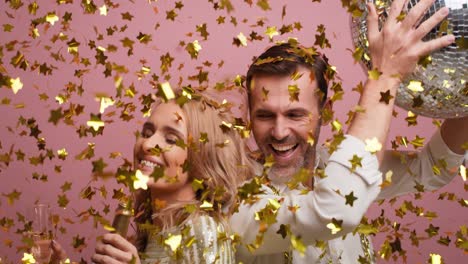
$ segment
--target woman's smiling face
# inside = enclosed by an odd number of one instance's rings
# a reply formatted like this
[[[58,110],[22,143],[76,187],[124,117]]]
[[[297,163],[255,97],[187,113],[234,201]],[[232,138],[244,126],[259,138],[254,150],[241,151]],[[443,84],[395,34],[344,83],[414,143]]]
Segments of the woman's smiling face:
[[[135,143],[134,152],[134,167],[146,175],[151,175],[155,169],[164,169],[164,177],[156,180],[150,177],[148,185],[151,189],[161,191],[169,191],[176,190],[189,183],[188,178],[188,173],[183,171],[183,167],[188,155],[188,151],[176,145],[178,139],[186,142],[188,133],[186,116],[180,106],[172,101],[157,105],[153,110],[151,115],[143,126],[140,136]]]

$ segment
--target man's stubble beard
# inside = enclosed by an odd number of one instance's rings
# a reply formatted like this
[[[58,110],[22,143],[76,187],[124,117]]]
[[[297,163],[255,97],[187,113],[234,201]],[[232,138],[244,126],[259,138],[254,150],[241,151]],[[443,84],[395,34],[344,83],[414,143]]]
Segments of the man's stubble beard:
[[[315,162],[315,145],[313,146],[308,145],[306,152],[296,161],[292,164],[288,166],[276,166],[274,163],[268,174],[270,179],[276,182],[280,182],[285,183],[292,179],[295,174],[298,173],[301,168],[305,168],[311,170],[313,169]]]

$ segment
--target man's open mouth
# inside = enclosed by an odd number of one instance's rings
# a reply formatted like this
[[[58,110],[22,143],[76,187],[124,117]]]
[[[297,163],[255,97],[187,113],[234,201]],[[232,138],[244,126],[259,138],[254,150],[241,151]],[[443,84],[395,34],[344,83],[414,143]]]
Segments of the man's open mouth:
[[[274,153],[278,156],[287,156],[296,150],[299,144],[297,143],[295,144],[270,144],[270,146]]]

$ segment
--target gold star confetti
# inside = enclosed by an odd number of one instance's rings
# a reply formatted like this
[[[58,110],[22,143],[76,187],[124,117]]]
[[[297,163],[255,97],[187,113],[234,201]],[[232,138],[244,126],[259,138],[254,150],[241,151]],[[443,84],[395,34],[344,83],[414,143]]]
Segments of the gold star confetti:
[[[426,231],[425,232],[430,236],[428,237],[432,237],[438,235],[438,232],[440,228],[438,227],[436,227],[431,224],[430,224],[428,228],[424,230]]]
[[[265,32],[265,33],[269,38],[271,41],[273,37],[279,35],[278,31],[277,30],[276,26],[270,26],[272,27],[267,27],[266,31]]]
[[[218,24],[224,24],[225,22],[225,17],[221,16],[219,16],[216,20]]]
[[[423,68],[427,68],[428,65],[432,64],[432,57],[429,55],[428,55],[421,57],[418,61],[418,65],[422,66]]]
[[[186,47],[186,51],[190,54],[191,58],[194,59],[198,58],[198,56],[199,52],[202,48],[198,41],[199,40],[195,40],[195,41],[188,43]]]
[[[107,16],[108,13],[108,9],[106,5],[104,4],[103,6],[99,7],[99,12],[101,16]]]
[[[364,57],[364,53],[365,53],[364,49],[361,48],[363,47],[356,47],[355,50],[352,55],[354,59],[354,61],[355,63],[360,62],[363,57]]]
[[[204,23],[200,25],[197,25],[196,27],[196,31],[200,33],[200,35],[205,39],[203,40],[207,40],[209,35],[209,32],[207,30],[207,25],[208,24]]]
[[[408,111],[407,118],[404,119],[406,120],[408,124],[406,125],[410,126],[414,126],[417,125],[417,118],[418,116],[412,112],[410,111]]]
[[[36,13],[39,7],[36,1],[33,2],[28,5],[28,10],[30,14],[35,15],[36,15]]]
[[[164,239],[164,244],[170,247],[170,249],[174,252],[180,247],[182,240],[182,235],[170,235],[165,241]]]
[[[68,153],[65,148],[64,148],[57,150],[58,158],[62,160],[65,160],[68,155]]]
[[[141,32],[137,35],[137,39],[138,39],[140,43],[147,44],[151,42],[152,40],[152,36],[149,34],[145,34]]]
[[[37,30],[37,28],[33,28],[33,30],[32,28],[30,34],[33,38],[34,39],[35,39],[41,36],[40,35],[38,28]]]
[[[419,137],[417,134],[416,137],[414,140],[410,141],[411,146],[412,145],[416,148],[421,147],[425,146],[424,145],[425,138]]]
[[[392,182],[393,171],[390,170],[385,173],[384,179],[381,185],[381,188],[384,188],[390,185]]]
[[[302,241],[300,237],[297,237],[293,235],[291,237],[291,244],[294,249],[299,252],[301,256],[305,256],[306,246]]]
[[[342,129],[342,124],[338,121],[340,120],[335,119],[337,120],[332,121],[331,124],[332,127],[332,131],[336,132],[340,132]]]
[[[128,12],[124,12],[126,13],[121,13],[122,20],[125,20],[132,21],[132,20],[134,16]]]
[[[78,235],[77,235],[72,238],[73,240],[72,244],[73,248],[77,250],[77,251],[81,251],[82,249],[86,247],[86,241],[85,243],[86,238],[85,237],[81,237]]]
[[[459,172],[460,170],[460,176],[462,177],[463,181],[466,181],[467,177],[467,169],[464,165],[460,165]]]
[[[420,95],[417,95],[419,96],[413,98],[413,102],[412,107],[417,108],[417,107],[421,107],[422,106],[424,102]]]
[[[317,26],[317,30],[316,31],[320,34],[316,34],[315,37],[315,41],[314,45],[316,45],[323,49],[324,48],[331,48],[331,46],[328,39],[326,38],[325,33],[325,26],[322,24],[321,24]]]
[[[431,253],[430,254],[430,263],[433,264],[442,264],[443,262],[442,263],[442,258],[439,254]]]
[[[287,237],[286,236],[290,234],[290,229],[289,225],[286,225],[282,224],[281,223],[280,228],[276,233],[281,235],[283,239]]]
[[[374,138],[370,139],[366,139],[365,142],[365,150],[370,152],[374,154],[382,149],[382,145],[375,136]]]
[[[236,36],[238,37],[234,38],[234,44],[237,46],[241,46],[239,45],[246,46],[247,46],[247,39],[243,33],[241,32]]]
[[[348,205],[353,206],[354,200],[355,202],[358,198],[354,196],[353,192],[352,192],[347,195],[345,195],[345,200],[346,200],[345,204]]]
[[[78,48],[80,45],[81,44],[74,39],[76,38],[71,39],[68,43],[67,41],[68,48],[68,52],[72,54],[74,54],[78,53]]]
[[[7,202],[9,205],[13,205],[16,200],[20,200],[19,199],[22,193],[17,191],[15,188],[13,191],[7,194],[3,194],[2,192],[2,196],[3,196],[7,198]]]
[[[307,143],[312,146],[315,144],[315,137],[314,133],[315,135],[314,131],[309,131],[308,134]]]
[[[300,90],[297,85],[288,85],[289,99],[289,101],[294,102],[292,101],[297,101],[299,100],[298,96],[299,97]]]
[[[380,77],[382,73],[377,69],[373,69],[373,70],[368,71],[368,78],[372,80],[378,80]]]
[[[357,92],[360,94],[362,94],[364,87],[363,83],[362,82],[359,82],[359,84],[351,90]]]
[[[23,84],[18,76],[17,78],[13,79],[10,80],[10,85],[12,89],[14,94],[17,94],[19,90],[21,90],[23,88]]]
[[[204,200],[202,204],[200,206],[201,209],[208,210],[213,210],[213,204],[205,200]]]
[[[348,161],[350,162],[352,166],[351,167],[351,171],[353,171],[358,167],[362,167],[362,162],[361,164],[362,158],[355,154],[354,154],[352,158]]]
[[[60,19],[59,18],[55,13],[48,13],[46,17],[46,21],[52,25],[52,27],[55,23],[56,22]]]
[[[109,107],[110,106],[114,105],[115,101],[108,97],[107,97],[104,96],[99,98],[100,102],[100,109],[99,111],[101,114],[104,113],[105,109]]]
[[[262,10],[267,11],[267,10],[271,10],[271,8],[269,4],[269,0],[257,0],[257,6],[259,6]]]
[[[310,170],[303,168],[302,167],[299,171],[294,174],[292,178],[288,181],[287,185],[289,189],[296,189],[298,185],[302,183],[307,183],[309,180],[310,182],[311,174]]]
[[[220,9],[224,9],[229,13],[233,11],[234,10],[234,6],[232,4],[230,0],[220,0],[219,7]]]
[[[302,29],[313,33],[307,41],[314,45],[298,52],[310,59],[312,54],[321,56],[315,49],[325,49],[340,37],[340,31],[332,32],[329,24],[317,25],[300,16],[290,16],[297,3],[278,4],[268,0],[245,0],[240,3],[230,0],[209,1],[196,3],[207,16],[200,20],[189,11],[193,4],[179,0],[162,6],[158,1],[130,1],[124,5],[110,1],[82,0],[57,0],[45,5],[42,1],[7,0],[2,14],[6,20],[0,26],[2,34],[0,49],[0,86],[14,92],[0,96],[0,106],[10,115],[17,117],[17,122],[4,123],[5,136],[0,141],[0,174],[21,166],[29,166],[33,170],[22,177],[29,184],[49,190],[54,181],[59,187],[53,195],[55,205],[75,211],[76,199],[89,206],[73,216],[53,216],[54,227],[58,235],[70,233],[68,228],[92,222],[94,227],[111,231],[112,201],[124,201],[144,179],[138,179],[127,154],[113,145],[103,153],[99,144],[101,137],[110,134],[133,135],[126,129],[122,130],[121,125],[139,126],[150,116],[155,101],[173,99],[181,106],[214,87],[219,98],[245,92],[245,69],[223,79],[222,68],[228,65],[222,49],[212,44],[224,42],[239,47],[236,52],[255,44],[262,50],[281,37],[294,46],[305,40],[291,38]],[[468,250],[467,226],[452,229],[423,222],[442,215],[441,211],[432,212],[414,202],[404,201],[393,210],[388,208],[399,203],[398,198],[378,201],[382,211],[375,219],[363,219],[356,232],[367,235],[381,233],[386,239],[378,254],[393,262],[404,262],[408,254],[423,240],[447,246],[451,250]],[[287,206],[288,213],[295,214],[305,209],[295,204],[284,205],[281,199],[273,199],[255,215],[260,227],[254,241],[246,247],[255,251],[262,243],[262,235],[275,220],[280,206]],[[194,179],[191,183],[194,190],[202,193],[200,204],[183,207],[188,212],[217,210],[220,201],[203,197],[210,191],[221,197],[225,193],[220,190],[208,190],[209,182]],[[322,116],[335,135],[324,143],[330,152],[335,151],[344,138],[344,126],[331,109],[324,109]],[[262,185],[271,183],[266,175],[252,178],[239,189],[239,197],[247,204],[254,203],[263,192]],[[332,93],[329,100],[334,103],[347,98],[344,87],[350,85],[339,80],[334,65],[326,69],[326,78]],[[223,148],[234,142],[222,140],[215,142],[210,134],[206,133],[197,138],[177,139],[175,148],[188,150],[197,140]],[[291,249],[303,253],[306,246],[299,235],[292,233],[288,225],[278,223],[277,234],[290,241]],[[16,226],[23,226],[29,219],[13,210],[10,215],[0,216],[0,227],[7,232],[13,232]],[[421,135],[411,137],[400,135],[391,140],[392,148],[421,148],[425,142]],[[196,238],[187,238],[188,232],[182,231],[180,242],[166,243],[167,251],[173,251],[175,257],[196,242]],[[248,139],[251,125],[230,120],[218,125],[226,133],[233,131]],[[12,207],[28,196],[18,187],[0,193],[5,205]],[[468,201],[458,190],[439,193],[439,199],[467,209]],[[68,179],[56,180],[70,173],[70,162],[85,168],[84,174],[91,174],[91,178],[81,183]],[[78,255],[84,252],[87,240],[95,238],[71,234],[73,241],[59,241],[75,250]],[[341,0],[342,5],[355,19],[365,13],[364,6],[355,0]],[[23,252],[32,241],[6,238],[0,243],[6,248]],[[287,184],[292,190],[312,178],[311,173],[302,168]],[[411,90],[413,107],[423,107],[424,83]],[[176,178],[165,175],[165,168],[159,167],[146,177],[152,182],[161,179],[175,182]],[[349,51],[349,59],[370,61],[369,54],[362,48]],[[248,105],[237,106],[237,101],[218,103],[227,110],[242,114]],[[442,175],[449,165],[445,160],[435,160],[432,170],[435,175]],[[349,191],[341,194],[347,207],[362,199]],[[362,165],[361,156],[349,156],[349,169],[358,170]],[[286,60],[279,56],[254,60],[254,66]],[[421,228],[417,229],[403,221],[411,214],[421,220]],[[404,122],[409,126],[419,126],[416,113],[408,112]],[[315,11],[323,7],[319,0],[313,0],[300,6]],[[466,192],[466,167],[458,164],[457,170]],[[348,112],[347,126],[357,113],[365,113],[366,109],[355,107]],[[438,26],[443,35],[453,32],[447,19]],[[393,171],[386,171],[381,189],[391,185]],[[151,203],[157,211],[171,204],[154,198]],[[418,66],[427,67],[433,62],[430,55],[418,59]],[[410,163],[415,154],[396,155],[403,165]],[[317,145],[316,130],[307,133],[307,144]],[[465,36],[456,39],[455,48],[462,50],[467,48]],[[381,103],[393,103],[392,94],[382,90]],[[339,235],[341,222],[331,220],[329,229]],[[454,79],[439,80],[442,88],[454,88]],[[267,87],[257,87],[265,102],[271,94]],[[162,155],[168,148],[156,146],[150,150],[152,155]],[[386,1],[375,1],[380,13],[388,9]],[[70,141],[62,142],[52,132],[58,129]],[[272,155],[265,158],[265,171],[275,163]],[[447,66],[442,73],[455,78],[455,69]],[[290,98],[298,97],[300,89],[292,86]],[[425,191],[423,183],[414,183],[415,192]],[[233,235],[218,234],[218,239],[240,239]],[[352,90],[361,94],[365,87],[360,82]],[[316,241],[315,247],[326,250],[326,241]],[[313,176],[327,178],[323,169],[318,169]],[[258,53],[243,52],[249,62]],[[21,139],[25,144],[13,144],[8,138]],[[187,172],[191,164],[185,161],[180,169]],[[248,9],[258,13],[258,17],[246,16]],[[114,190],[111,181],[126,185]],[[41,167],[49,165],[54,171],[45,173]],[[296,72],[289,77],[294,81],[302,76]],[[141,23],[144,17],[161,17]],[[420,199],[424,195],[416,192],[413,199]],[[86,36],[77,33],[76,28],[87,32]],[[433,119],[434,124],[440,127],[441,121]],[[96,207],[95,202],[100,200],[103,206]],[[91,23],[81,23],[83,16]],[[170,31],[176,25],[182,30]],[[25,92],[18,93],[27,84]],[[462,147],[468,150],[468,141]],[[364,257],[358,263],[367,263]],[[177,44],[170,46],[169,39]],[[155,227],[150,224],[139,227]],[[459,80],[465,86],[466,80]]]
[[[207,133],[202,132],[200,133],[200,137],[199,141],[202,143],[206,143],[209,142],[209,141]]]
[[[166,102],[175,98],[175,95],[173,91],[169,82],[165,82],[159,85],[158,86],[159,92],[158,90],[158,95],[163,98],[165,102]]]
[[[347,8],[347,12],[349,13],[355,18],[361,17],[363,15],[364,11],[365,10],[361,9],[361,5],[357,2],[352,0],[341,0],[342,6]],[[315,2],[319,2],[322,0],[312,0]],[[377,3],[379,3],[378,1]]]
[[[58,195],[57,200],[57,205],[62,208],[66,208],[70,201],[69,201],[68,197],[64,194],[60,195]]]
[[[420,92],[424,91],[424,89],[421,82],[419,81],[411,80],[407,86],[408,89],[414,92]]]
[[[461,37],[456,39],[455,42],[457,44],[458,50],[467,50],[468,48],[468,39],[465,38],[465,36],[461,36]]]
[[[94,131],[98,131],[101,127],[104,127],[104,123],[100,118],[100,116],[91,114],[91,118],[87,123],[88,126],[93,128]]]
[[[402,11],[400,13],[396,18],[396,19],[398,22],[402,22],[405,18],[406,16],[406,12]]]
[[[21,259],[23,264],[29,264],[36,263],[36,261],[33,255],[28,253],[24,253],[23,258]]]
[[[293,73],[290,78],[293,81],[295,81],[299,79],[303,76],[303,73],[297,72],[297,71]],[[312,72],[310,76],[310,78],[312,82],[315,78],[313,73]]]
[[[148,187],[147,184],[149,180],[149,176],[143,174],[140,170],[136,170],[135,175],[136,179],[133,182],[133,187],[135,190],[140,189],[147,190]]]
[[[327,228],[331,230],[329,231],[333,234],[336,234],[342,230],[342,225],[343,221],[342,220],[338,220],[334,218],[332,218],[332,222],[327,224]]]
[[[10,62],[14,67],[18,67],[24,70],[27,70],[28,66],[29,68],[29,63],[24,56],[24,54],[19,51],[17,51],[16,55],[12,58]]]
[[[390,100],[394,98],[395,97],[390,94],[390,90],[385,91],[387,92],[380,92],[380,94],[381,98],[380,98],[379,102],[384,102],[385,104],[389,104]]]

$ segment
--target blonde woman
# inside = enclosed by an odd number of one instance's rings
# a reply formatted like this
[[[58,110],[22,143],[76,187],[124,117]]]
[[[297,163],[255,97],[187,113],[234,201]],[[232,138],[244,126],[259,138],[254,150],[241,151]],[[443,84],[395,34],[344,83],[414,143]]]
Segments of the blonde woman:
[[[222,125],[224,115],[208,100],[190,100],[181,107],[174,101],[158,104],[144,125],[134,147],[134,168],[145,175],[152,175],[148,183],[148,191],[140,190],[135,199],[136,216],[134,220],[138,223],[137,238],[134,246],[118,234],[106,234],[96,247],[96,251],[91,260],[97,263],[235,263],[233,247],[228,228],[225,220],[236,204],[236,192],[238,184],[253,175],[252,165],[245,153],[241,139],[237,132]]]

